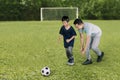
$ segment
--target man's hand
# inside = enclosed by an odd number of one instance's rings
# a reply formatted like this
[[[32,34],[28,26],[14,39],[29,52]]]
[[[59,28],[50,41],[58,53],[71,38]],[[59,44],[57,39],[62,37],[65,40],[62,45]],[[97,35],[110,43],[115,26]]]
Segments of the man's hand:
[[[85,48],[81,48],[80,51],[82,52],[84,49]]]
[[[82,52],[83,56],[85,54],[85,50],[83,50]]]
[[[69,39],[67,39],[66,42],[68,43],[72,40]]]
[[[85,53],[85,49],[83,48],[81,48],[81,54],[84,55]]]

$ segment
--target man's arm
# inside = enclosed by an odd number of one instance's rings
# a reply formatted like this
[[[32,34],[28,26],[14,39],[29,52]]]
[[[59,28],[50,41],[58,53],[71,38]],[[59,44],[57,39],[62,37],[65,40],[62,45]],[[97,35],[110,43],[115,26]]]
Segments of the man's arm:
[[[84,38],[83,33],[80,33],[80,42],[81,46],[80,44],[81,50],[81,52],[84,48]]]
[[[88,46],[90,42],[90,35],[87,35],[85,47],[84,52],[85,53]]]

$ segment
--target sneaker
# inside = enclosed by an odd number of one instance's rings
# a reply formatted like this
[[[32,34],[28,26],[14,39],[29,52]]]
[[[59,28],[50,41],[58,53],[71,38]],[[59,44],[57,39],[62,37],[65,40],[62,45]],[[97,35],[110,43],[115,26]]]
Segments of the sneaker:
[[[70,65],[74,65],[74,59],[69,59],[67,64]]]
[[[86,61],[81,64],[84,65],[92,64],[92,60],[88,60],[88,58]]]
[[[98,56],[97,61],[97,62],[101,62],[104,55],[104,52],[101,52],[101,56]]]
[[[70,63],[71,62],[66,63],[71,66],[74,65],[74,62]]]

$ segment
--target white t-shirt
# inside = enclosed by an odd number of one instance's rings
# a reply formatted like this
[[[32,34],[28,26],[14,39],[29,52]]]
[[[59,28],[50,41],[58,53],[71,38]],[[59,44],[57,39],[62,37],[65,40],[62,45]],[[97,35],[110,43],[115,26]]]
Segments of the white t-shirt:
[[[100,28],[96,25],[92,24],[93,23],[84,22],[84,28],[80,29],[79,30],[80,34],[81,33],[85,32],[87,35],[94,36],[101,36],[102,32]]]

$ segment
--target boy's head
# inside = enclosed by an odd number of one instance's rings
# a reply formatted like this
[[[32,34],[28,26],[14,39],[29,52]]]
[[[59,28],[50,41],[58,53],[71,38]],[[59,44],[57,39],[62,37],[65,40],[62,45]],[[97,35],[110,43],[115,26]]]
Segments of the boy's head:
[[[67,26],[69,21],[69,17],[67,16],[63,16],[62,18],[62,22],[64,26]]]
[[[79,29],[83,28],[83,21],[80,19],[75,19],[74,24],[77,29]]]

